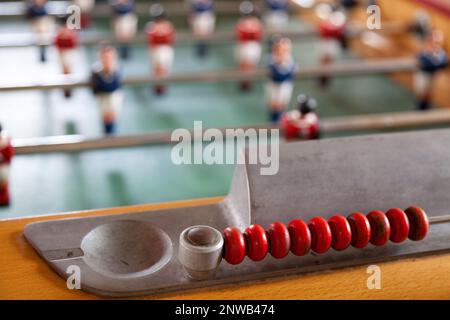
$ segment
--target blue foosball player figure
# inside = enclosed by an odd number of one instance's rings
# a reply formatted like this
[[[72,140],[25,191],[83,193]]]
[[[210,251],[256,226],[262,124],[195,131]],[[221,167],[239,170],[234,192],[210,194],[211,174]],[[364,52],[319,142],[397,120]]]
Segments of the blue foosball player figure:
[[[46,46],[51,42],[55,27],[55,23],[53,18],[49,16],[47,6],[47,0],[32,0],[27,3],[26,12],[26,16],[31,20],[32,26],[36,36],[37,43],[39,47],[40,61],[45,63],[47,59],[47,53]]]
[[[288,0],[266,0],[266,12],[264,18],[267,28],[272,31],[279,31],[285,29],[288,25],[289,20],[288,9]]]
[[[99,64],[95,67],[91,78],[92,84],[92,90],[96,97],[101,111],[104,129],[105,134],[110,135],[114,133],[116,128],[116,123],[118,115],[122,106],[122,102],[123,98],[121,88],[122,76],[118,65],[117,50],[112,46],[107,44],[102,46],[99,53]]]
[[[417,108],[420,110],[426,110],[430,108],[430,103],[433,85],[433,81],[438,72],[448,67],[449,63],[449,59],[447,54],[443,48],[444,37],[442,31],[438,30],[433,30],[429,35],[424,43],[424,47],[417,57],[419,66],[419,70],[415,75],[414,80],[414,84],[417,97]]]
[[[137,30],[137,24],[138,20],[136,15],[134,11],[134,0],[114,0],[111,5],[114,13],[113,20],[113,28],[116,39],[120,45],[119,49],[121,58],[125,60],[129,58],[130,52],[129,42],[135,38]]]
[[[278,122],[282,113],[286,109],[290,102],[293,89],[293,81],[297,67],[292,55],[292,47],[291,40],[285,37],[280,37],[274,40],[272,52],[269,64],[270,83],[268,85],[268,101],[270,112],[270,121],[274,123]]]
[[[213,0],[191,0],[191,11],[189,17],[189,21],[193,35],[198,39],[198,43],[196,45],[196,50],[197,56],[201,57],[205,57],[208,53],[208,43],[204,39],[212,36],[214,32],[215,28],[216,17],[214,9],[214,4]]]

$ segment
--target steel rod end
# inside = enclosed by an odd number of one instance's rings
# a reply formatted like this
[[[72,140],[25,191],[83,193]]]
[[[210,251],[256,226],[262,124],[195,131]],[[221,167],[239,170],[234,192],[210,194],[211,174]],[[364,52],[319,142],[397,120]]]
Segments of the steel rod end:
[[[224,241],[221,233],[217,229],[203,225],[198,225],[187,228],[180,234],[179,243],[178,258],[189,277],[195,280],[203,280],[213,277],[221,261]]]

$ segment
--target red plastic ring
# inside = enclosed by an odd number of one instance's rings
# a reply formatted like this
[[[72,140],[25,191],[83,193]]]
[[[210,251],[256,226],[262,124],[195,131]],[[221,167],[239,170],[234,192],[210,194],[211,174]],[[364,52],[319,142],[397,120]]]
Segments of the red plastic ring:
[[[246,252],[246,247],[245,240],[244,236],[238,228],[234,227],[229,227],[224,230],[223,234],[224,240],[224,245],[223,258],[229,263],[233,265],[240,264],[244,260]]]
[[[391,233],[390,240],[395,243],[399,243],[404,241],[408,238],[410,227],[407,215],[404,211],[398,208],[394,208],[387,211],[386,214],[391,226]]]
[[[356,248],[363,248],[369,243],[371,236],[371,227],[369,222],[365,215],[359,212],[353,213],[347,218],[349,222],[351,227],[352,237],[351,245]]]
[[[314,252],[319,253],[323,253],[329,250],[331,246],[332,240],[332,236],[330,227],[328,223],[324,218],[320,217],[316,217],[311,219],[308,225],[311,233],[311,248]]]
[[[266,231],[269,237],[269,249],[270,253],[274,258],[279,259],[284,258],[289,253],[290,247],[290,237],[289,232],[287,228],[283,223],[279,222],[273,222]]]
[[[391,227],[388,219],[384,213],[380,211],[376,210],[371,212],[366,216],[369,221],[371,229],[371,236],[370,241],[373,245],[378,246],[382,246],[386,244],[389,240],[391,233]]]
[[[350,225],[348,221],[344,216],[340,215],[336,215],[327,220],[330,227],[332,235],[332,242],[331,244],[332,248],[338,251],[344,250],[348,248],[351,242],[352,238],[352,234]]]
[[[428,233],[429,229],[429,221],[427,215],[424,210],[419,207],[413,206],[405,210],[406,215],[407,215],[410,226],[409,234],[408,235],[409,239],[415,241],[419,241],[424,239]]]
[[[297,256],[303,256],[309,253],[311,246],[311,233],[309,229],[307,224],[303,221],[298,219],[290,222],[288,226],[291,242],[291,247],[290,249],[293,254]]]
[[[247,255],[251,260],[256,261],[260,261],[264,259],[267,254],[269,247],[267,235],[263,227],[257,224],[255,224],[250,226],[246,229],[244,234],[247,241]]]

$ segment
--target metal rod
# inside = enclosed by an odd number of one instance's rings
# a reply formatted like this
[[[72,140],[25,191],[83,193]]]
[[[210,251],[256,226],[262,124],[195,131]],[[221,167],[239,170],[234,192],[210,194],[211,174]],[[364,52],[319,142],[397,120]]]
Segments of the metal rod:
[[[2,3],[0,6],[0,17],[24,17],[24,13],[26,8],[24,0],[15,2]],[[239,1],[217,1],[215,4],[215,12],[219,15],[239,15]],[[189,13],[188,6],[180,1],[176,2],[175,1],[171,2],[164,1],[164,6],[167,12],[170,17],[181,16],[181,17],[185,16]],[[56,15],[65,14],[68,6],[73,4],[69,1],[49,1],[48,6],[49,15]],[[111,5],[100,3],[95,5],[95,7],[92,11],[92,16],[95,18],[107,18],[111,17]],[[137,15],[144,16],[149,16],[150,3],[141,3],[139,2],[135,4],[135,11]],[[255,5],[258,9],[262,9],[264,7],[262,1],[254,1]],[[300,8],[297,6],[291,6],[291,8]]]
[[[13,144],[18,155],[57,152],[77,152],[91,150],[96,150],[110,148],[118,148],[151,145],[172,144],[177,142],[171,141],[171,131],[166,132],[152,133],[134,135],[91,139],[78,135],[59,136],[27,139],[14,139]],[[424,112],[418,111],[380,114],[360,116],[341,117],[326,119],[321,122],[321,130],[325,133],[350,132],[352,131],[394,129],[411,128],[420,126],[443,125],[450,125],[450,110],[433,110]],[[250,128],[261,129],[274,129],[279,128],[274,124],[261,124],[226,128],[219,129],[225,137],[228,136],[227,129],[241,129],[245,130]]]
[[[450,215],[443,215],[439,216],[429,217],[429,224],[434,224],[449,223],[450,221]]]
[[[38,42],[34,34],[6,34],[0,36],[0,48],[11,48],[37,46],[49,46],[54,44],[51,41],[47,42]],[[363,32],[378,32],[389,35],[397,35],[406,33],[408,29],[408,25],[402,22],[385,22],[382,29],[378,30],[369,30],[366,26],[358,24],[350,23],[348,30],[348,36],[351,38],[359,37]],[[274,34],[280,34],[293,39],[312,39],[319,36],[317,29],[312,27],[306,27],[302,26],[301,28],[291,28],[283,30],[266,30],[264,34],[264,40],[269,40]],[[80,41],[80,45],[89,46],[93,46],[97,45],[102,41],[116,42],[114,35],[110,33],[81,33]],[[202,37],[201,40],[206,41],[212,44],[218,44],[231,42],[235,40],[235,33],[232,31],[216,31],[213,35]],[[177,32],[176,37],[176,43],[190,43],[194,42],[200,38],[195,36],[190,32]],[[147,37],[145,33],[140,33],[128,44],[147,44]],[[48,38],[52,38],[55,36],[50,34]]]
[[[403,72],[413,72],[417,70],[418,66],[416,60],[412,58],[394,58],[392,59],[386,59],[366,60],[362,62],[347,62],[325,66],[304,66],[295,74],[296,80],[312,78],[316,78],[322,76],[353,76],[375,74],[385,74]],[[163,84],[184,83],[201,82],[214,83],[228,81],[259,81],[268,79],[268,70],[262,68],[249,72],[244,72],[237,70],[227,70],[213,71],[201,73],[195,72],[176,74],[156,78],[148,75],[136,76],[131,76],[124,79],[122,84],[131,86],[142,85]],[[70,89],[90,86],[90,80],[85,78],[81,78],[74,75],[59,75],[47,80],[36,80],[28,82],[12,83],[9,81],[0,82],[0,92],[23,90],[40,90],[63,89]]]

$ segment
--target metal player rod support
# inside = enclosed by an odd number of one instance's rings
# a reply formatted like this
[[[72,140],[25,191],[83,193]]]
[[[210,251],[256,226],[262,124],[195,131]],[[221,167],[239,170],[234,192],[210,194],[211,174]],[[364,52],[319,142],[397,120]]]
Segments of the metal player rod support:
[[[196,225],[186,228],[180,235],[179,240],[178,257],[179,261],[184,268],[188,276],[195,280],[204,280],[213,277],[217,269],[221,263],[224,245],[224,240],[221,232],[214,228],[204,225]],[[450,215],[443,215],[441,216],[427,217],[430,225],[450,222]]]
[[[302,79],[315,78],[326,75],[335,77],[338,76],[353,76],[375,74],[385,74],[401,72],[415,72],[418,68],[418,64],[416,60],[412,58],[395,58],[391,59],[385,59],[365,60],[361,62],[347,62],[325,66],[303,66],[296,72],[295,77],[298,80]],[[245,73],[238,70],[223,70],[200,73],[196,72],[169,75],[164,77],[155,77],[147,75],[139,76],[132,76],[124,78],[123,85],[135,86],[140,85],[165,84],[203,82],[212,83],[228,81],[259,81],[269,79],[268,70],[261,68],[257,70]],[[73,75],[58,75],[49,80],[36,80],[28,82],[14,83],[7,81],[0,82],[0,92],[22,90],[40,90],[63,89],[71,89],[90,86],[89,79],[77,77]]]
[[[14,139],[13,144],[18,155],[22,155],[57,152],[78,152],[90,150],[157,145],[178,143],[171,140],[171,132],[161,132],[127,136],[122,136],[92,139],[88,139],[78,135],[73,135],[23,139]],[[450,110],[433,110],[424,112],[417,111],[343,117],[339,117],[326,119],[321,122],[321,130],[325,133],[352,132],[352,131],[398,129],[413,128],[421,126],[427,126],[450,125]],[[220,129],[223,135],[227,137],[227,129],[275,129],[279,127],[274,124],[260,124],[260,125],[233,127]]]
[[[384,34],[393,35],[404,34],[408,29],[408,25],[401,22],[384,22],[381,30],[368,30],[366,26],[358,24],[354,24],[350,23],[348,30],[348,36],[351,38],[359,37],[363,32],[380,32]],[[177,32],[175,41],[178,43],[191,43],[200,39],[208,42],[212,44],[218,44],[231,42],[235,40],[235,33],[232,31],[216,31],[212,36],[197,37],[190,32]],[[43,43],[37,41],[34,34],[8,34],[0,36],[0,48],[11,48],[35,46],[49,46],[54,44],[51,42]],[[319,36],[317,29],[312,27],[303,27],[299,28],[292,28],[281,30],[266,30],[264,33],[264,40],[269,40],[273,35],[278,34],[294,39],[312,39]],[[89,46],[93,46],[97,45],[102,41],[108,41],[113,43],[117,43],[113,34],[109,33],[100,34],[86,33],[81,33],[80,41],[80,45]],[[129,44],[147,44],[147,37],[145,33],[139,33]],[[53,38],[51,34],[49,38]]]

